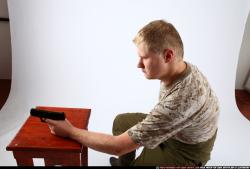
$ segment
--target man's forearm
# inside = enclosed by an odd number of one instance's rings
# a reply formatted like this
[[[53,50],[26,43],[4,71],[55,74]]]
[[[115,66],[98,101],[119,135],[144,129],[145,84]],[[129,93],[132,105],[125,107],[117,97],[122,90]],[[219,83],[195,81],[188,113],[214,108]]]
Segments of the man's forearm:
[[[122,146],[118,141],[117,137],[115,136],[110,135],[101,133],[93,132],[77,128],[74,128],[71,133],[70,138],[71,138],[77,141],[87,147],[89,147],[95,150],[106,153],[119,156],[122,152]]]

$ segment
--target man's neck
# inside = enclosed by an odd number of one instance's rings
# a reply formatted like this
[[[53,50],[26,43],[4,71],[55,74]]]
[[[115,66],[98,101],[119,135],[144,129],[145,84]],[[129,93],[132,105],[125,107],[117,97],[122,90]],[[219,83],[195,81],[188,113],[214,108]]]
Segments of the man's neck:
[[[171,86],[173,83],[175,81],[183,74],[187,67],[187,64],[183,61],[179,62],[181,63],[177,63],[179,64],[173,67],[173,71],[171,75],[169,75],[167,79],[162,80],[162,82],[164,82],[166,86]]]

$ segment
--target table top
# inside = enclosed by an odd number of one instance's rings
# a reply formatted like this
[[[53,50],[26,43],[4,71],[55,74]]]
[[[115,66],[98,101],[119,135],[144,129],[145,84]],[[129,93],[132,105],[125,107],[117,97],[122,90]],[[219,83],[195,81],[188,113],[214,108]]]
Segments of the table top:
[[[82,145],[79,143],[71,139],[61,137],[51,134],[50,130],[47,123],[43,123],[38,117],[29,116],[28,118],[11,142],[6,148],[6,150],[11,151],[58,151],[81,152]],[[50,107],[38,106],[37,109],[45,110],[50,111],[64,112],[68,120],[75,126],[82,129],[87,129],[89,119],[90,115],[91,109],[79,108],[74,108],[54,107]]]

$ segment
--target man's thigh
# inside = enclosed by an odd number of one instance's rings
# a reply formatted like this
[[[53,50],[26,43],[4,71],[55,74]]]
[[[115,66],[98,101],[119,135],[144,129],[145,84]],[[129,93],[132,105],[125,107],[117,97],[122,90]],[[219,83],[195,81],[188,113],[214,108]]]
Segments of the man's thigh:
[[[113,135],[119,135],[123,133],[133,126],[137,124],[139,122],[146,118],[147,114],[141,113],[123,113],[125,114],[121,114],[117,115],[115,119],[114,118],[113,127]]]

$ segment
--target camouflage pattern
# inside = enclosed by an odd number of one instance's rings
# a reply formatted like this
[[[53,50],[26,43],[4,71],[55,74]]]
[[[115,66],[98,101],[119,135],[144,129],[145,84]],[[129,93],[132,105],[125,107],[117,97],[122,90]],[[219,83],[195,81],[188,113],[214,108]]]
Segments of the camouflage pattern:
[[[127,131],[129,136],[137,143],[147,148],[152,149],[156,148],[161,143],[170,138],[172,138],[181,142],[189,144],[195,144],[207,141],[208,140],[213,137],[217,129],[218,118],[219,114],[219,102],[214,92],[211,88],[206,78],[198,69],[198,68],[190,63],[186,62],[187,67],[183,74],[168,87],[161,82],[160,89],[159,101],[145,119],[129,129]]]

